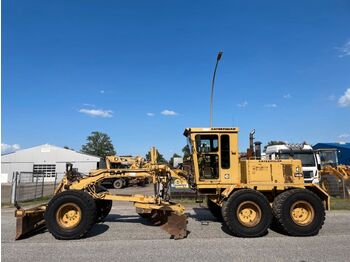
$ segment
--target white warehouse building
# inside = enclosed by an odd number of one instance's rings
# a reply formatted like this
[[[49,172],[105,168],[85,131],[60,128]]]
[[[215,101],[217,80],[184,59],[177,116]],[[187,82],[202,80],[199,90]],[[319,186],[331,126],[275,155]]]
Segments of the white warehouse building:
[[[54,179],[56,173],[59,180],[64,174],[67,162],[72,163],[74,168],[77,168],[80,173],[88,174],[90,170],[99,168],[100,158],[98,157],[81,153],[71,150],[47,144],[21,150],[1,156],[1,183],[12,183],[13,172],[31,172],[44,174],[47,179],[44,180],[49,181],[51,176]]]

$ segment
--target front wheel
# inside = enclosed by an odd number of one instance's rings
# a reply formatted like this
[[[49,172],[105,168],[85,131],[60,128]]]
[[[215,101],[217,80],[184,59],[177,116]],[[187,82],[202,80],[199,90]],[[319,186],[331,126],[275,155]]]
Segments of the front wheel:
[[[310,236],[317,235],[324,223],[325,219],[325,210],[321,200],[316,194],[306,189],[292,189],[282,193],[276,197],[273,203],[273,214],[277,223],[278,223],[280,228],[286,233],[292,236]]]
[[[62,239],[66,240],[79,238],[85,235],[91,228],[94,224],[96,216],[96,205],[94,199],[86,192],[75,190],[67,190],[69,191],[64,191],[54,196],[48,204],[45,214],[45,223],[50,233],[57,239]]]
[[[223,219],[231,233],[236,236],[243,237],[257,237],[265,235],[271,223],[272,217],[272,213],[270,205],[268,201],[265,196],[261,193],[257,191],[250,189],[242,189],[233,193],[223,205],[222,211]]]

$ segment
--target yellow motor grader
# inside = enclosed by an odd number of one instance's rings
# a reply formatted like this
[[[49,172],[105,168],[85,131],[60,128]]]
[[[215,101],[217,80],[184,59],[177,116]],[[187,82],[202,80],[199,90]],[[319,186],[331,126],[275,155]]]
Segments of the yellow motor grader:
[[[165,165],[157,165],[156,160],[156,149],[151,150],[151,163],[147,168],[127,169],[111,169],[99,170],[83,177],[68,165],[67,173],[57,188],[54,196],[48,204],[27,210],[18,207],[16,211],[17,223],[17,239],[28,233],[45,225],[50,233],[57,239],[75,239],[84,236],[94,224],[104,219],[108,214],[112,205],[112,201],[128,201],[133,203],[141,217],[151,219],[155,224],[159,224],[177,240],[187,236],[187,223],[184,206],[171,201],[170,186],[172,179],[185,180],[197,194],[199,199],[205,196],[208,201],[208,207],[212,214],[223,222],[233,235],[241,237],[256,237],[263,236],[272,224],[278,227],[286,233],[293,236],[309,236],[318,234],[325,220],[325,209],[329,208],[329,195],[317,185],[305,184],[300,160],[261,160],[251,147],[247,158],[239,158],[238,141],[238,128],[186,128],[184,134],[187,138],[191,154],[191,165],[188,171],[174,170]],[[155,192],[154,196],[134,195],[113,195],[100,186],[100,182],[113,176],[118,177],[147,176],[151,178],[154,185]]]
[[[130,156],[106,156],[106,169],[136,169],[145,168],[149,167],[150,163],[146,161],[143,157],[139,156],[134,157]],[[149,178],[145,176],[140,176],[136,177],[125,177],[121,178],[117,177],[112,177],[109,179],[105,179],[104,182],[112,184],[115,189],[120,189],[132,185],[145,186],[149,182]]]

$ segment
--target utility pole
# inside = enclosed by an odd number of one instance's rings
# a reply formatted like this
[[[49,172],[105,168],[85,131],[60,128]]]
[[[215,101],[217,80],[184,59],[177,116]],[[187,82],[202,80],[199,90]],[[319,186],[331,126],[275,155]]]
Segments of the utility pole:
[[[212,81],[211,88],[210,107],[210,127],[212,127],[212,123],[213,109],[213,100],[214,88],[216,73],[218,65],[219,62],[222,56],[223,52],[221,50],[217,55],[216,64],[214,70]]]

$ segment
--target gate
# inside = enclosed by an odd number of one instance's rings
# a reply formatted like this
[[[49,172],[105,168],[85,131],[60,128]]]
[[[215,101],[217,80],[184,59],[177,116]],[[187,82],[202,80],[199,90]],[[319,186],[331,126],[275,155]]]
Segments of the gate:
[[[53,177],[47,178],[44,173],[22,172],[14,172],[13,177],[12,186],[11,203],[13,204],[26,202],[34,200],[39,200],[43,198],[43,197],[47,197],[52,196],[56,187],[57,179],[57,172]]]

